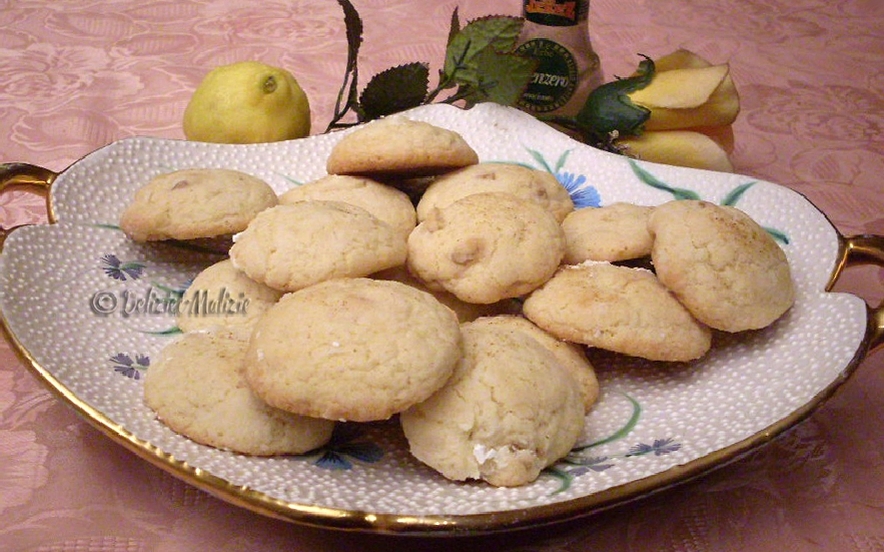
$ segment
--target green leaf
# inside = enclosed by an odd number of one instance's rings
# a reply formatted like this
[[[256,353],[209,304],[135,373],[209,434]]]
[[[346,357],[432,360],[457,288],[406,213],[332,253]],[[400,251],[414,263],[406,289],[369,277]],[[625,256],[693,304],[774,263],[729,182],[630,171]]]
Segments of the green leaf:
[[[735,206],[744,193],[756,183],[754,182],[749,182],[741,185],[736,188],[729,193],[722,202],[722,205],[727,206]]]
[[[573,483],[574,477],[566,471],[555,467],[554,465],[543,470],[543,473],[553,477],[559,481],[559,488],[551,493],[553,495],[559,494],[568,490]]]
[[[347,60],[343,82],[336,101],[333,117],[326,129],[326,132],[336,127],[349,110],[355,110],[359,116],[359,106],[357,101],[358,71],[358,54],[362,42],[363,24],[358,12],[349,0],[338,0],[339,5],[343,8],[348,48]]]
[[[149,331],[145,330],[140,332],[141,333],[149,335],[163,336],[170,335],[182,334],[184,332],[176,326],[163,330]]]
[[[180,289],[173,288],[156,282],[152,282],[152,286],[166,293],[171,296],[174,296],[179,298],[183,296],[184,291]]]
[[[459,18],[458,9],[456,6],[452,13],[449,32],[446,44],[446,47],[450,46],[454,38],[460,31],[460,25]]]
[[[631,432],[638,423],[641,416],[642,410],[640,403],[627,394],[623,393],[623,396],[632,404],[632,414],[623,427],[606,437],[580,447],[574,448],[571,452],[579,452],[594,447],[609,443],[623,438]]]
[[[429,66],[425,63],[411,63],[388,69],[378,74],[371,79],[360,96],[360,104],[366,121],[378,118],[418,106],[423,103],[428,92],[429,78]]]
[[[473,66],[455,76],[455,80],[462,86],[456,95],[459,99],[463,99],[468,107],[477,103],[489,101],[504,105],[513,105],[518,101],[533,76],[537,64],[535,60],[520,56],[502,53],[489,49],[484,49],[472,58]]]
[[[348,48],[348,53],[346,71],[350,72],[356,69],[358,54],[362,41],[363,26],[362,21],[356,9],[349,0],[338,0],[339,5],[343,8]]]
[[[95,223],[90,226],[92,226],[96,228],[99,228],[115,230],[121,230],[121,229],[118,225],[107,223]]]
[[[557,174],[564,166],[570,154],[573,150],[569,148],[562,153],[557,161],[556,166],[554,171],[549,171],[553,174]]]
[[[494,52],[509,52],[514,49],[524,23],[521,18],[510,16],[488,16],[471,21],[451,38],[446,51],[446,56],[442,72],[442,78],[445,82],[456,80],[460,83],[475,85],[476,78],[475,58],[487,50]],[[463,72],[470,73],[464,77],[458,74]]]
[[[673,187],[663,182],[642,167],[633,159],[627,157],[627,161],[635,174],[642,182],[651,187],[671,193],[676,200],[697,200],[701,198],[695,191]]]
[[[769,234],[776,240],[786,245],[790,245],[790,240],[787,234],[782,231],[769,227],[764,227],[764,230]]]
[[[642,132],[645,122],[650,118],[650,110],[632,103],[627,94],[645,87],[651,82],[655,73],[654,62],[645,55],[644,60],[640,63],[634,76],[617,80],[604,84],[592,91],[582,109],[575,117],[577,124],[600,135],[604,135],[615,132],[622,136],[638,135]]]
[[[526,148],[528,152],[535,161],[545,170],[550,173],[555,174],[554,170],[552,168],[548,163],[542,153],[534,149]]]

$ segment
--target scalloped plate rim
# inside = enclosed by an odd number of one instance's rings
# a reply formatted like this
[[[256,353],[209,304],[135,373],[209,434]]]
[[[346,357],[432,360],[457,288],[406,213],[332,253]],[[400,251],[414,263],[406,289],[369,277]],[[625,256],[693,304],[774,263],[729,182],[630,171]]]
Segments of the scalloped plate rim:
[[[52,368],[41,365],[18,335],[4,310],[0,313],[4,331],[27,366],[65,402],[72,406],[103,433],[143,458],[189,483],[201,488],[220,498],[264,515],[320,527],[385,533],[434,535],[490,533],[537,526],[587,515],[681,483],[737,459],[805,418],[825,401],[850,375],[862,359],[868,333],[865,329],[852,357],[831,381],[797,409],[744,439],[682,464],[587,495],[541,505],[468,514],[423,514],[415,515],[357,510],[306,503],[292,503],[234,484],[210,471],[196,468],[168,454],[149,441],[145,441],[83,399],[57,378]],[[61,173],[51,189],[51,208],[60,220],[54,224],[36,231],[63,232],[82,226],[79,222],[65,220],[64,209],[57,213],[58,191],[64,189],[72,168],[83,166],[125,144],[149,143],[206,150],[264,151],[288,147],[283,143],[254,146],[219,146],[164,139],[134,137],[110,144],[91,153]],[[678,174],[704,175],[709,178],[734,178],[734,176],[646,163],[649,170],[667,175]],[[0,257],[0,276],[7,270],[7,251],[35,229],[26,226],[9,234]],[[418,118],[434,118],[435,114],[456,108],[449,106],[428,106],[405,113]],[[574,142],[574,147],[591,151],[601,159],[622,159]],[[484,109],[496,118],[500,106],[480,106],[471,109],[480,114]],[[841,239],[823,213],[814,207],[835,239]],[[511,112],[504,108],[500,115],[524,121],[525,114]],[[5,294],[0,291],[0,307],[4,306]],[[310,137],[297,142],[308,143],[317,137]],[[813,205],[800,195],[809,206]]]

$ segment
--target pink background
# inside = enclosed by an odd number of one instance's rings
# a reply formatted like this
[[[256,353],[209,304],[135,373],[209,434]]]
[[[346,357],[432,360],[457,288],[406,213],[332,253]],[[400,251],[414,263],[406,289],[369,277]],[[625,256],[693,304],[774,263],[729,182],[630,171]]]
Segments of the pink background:
[[[884,551],[884,353],[873,353],[836,395],[807,421],[743,459],[694,482],[576,522],[525,532],[455,542],[358,535],[313,529],[268,519],[228,504],[184,484],[109,441],[51,395],[24,367],[5,341],[0,345],[0,550],[119,552],[207,550],[457,550],[606,551]],[[326,129],[343,75],[346,51],[342,11],[333,0],[265,0],[255,3],[220,0],[137,1],[133,0],[0,0],[0,128],[6,139],[0,144],[0,162],[28,162],[58,171],[100,146],[134,134],[182,139],[181,118],[190,94],[211,66],[255,58],[293,71],[311,99],[315,133]],[[642,54],[658,56],[683,46],[716,63],[729,62],[742,100],[733,159],[738,172],[795,188],[821,208],[844,235],[884,232],[884,3],[879,0],[592,0],[592,38],[608,79],[631,72]],[[450,0],[353,0],[366,28],[360,58],[361,85],[382,69],[412,61],[429,61],[433,76],[440,66],[450,17],[458,2]],[[0,194],[0,222],[4,227],[46,221],[43,201],[27,193]],[[852,270],[838,287],[880,304],[884,271],[872,267]],[[487,14],[519,14],[519,0],[461,0],[461,21]]]

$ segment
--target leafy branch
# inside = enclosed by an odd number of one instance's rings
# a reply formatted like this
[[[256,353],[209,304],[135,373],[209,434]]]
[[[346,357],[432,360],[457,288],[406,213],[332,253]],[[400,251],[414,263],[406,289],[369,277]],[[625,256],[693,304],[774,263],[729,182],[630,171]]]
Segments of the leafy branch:
[[[363,22],[350,0],[337,0],[344,13],[348,50],[347,61],[343,83],[337,97],[333,116],[325,132],[356,125],[433,102],[452,104],[459,103],[468,108],[478,103],[491,102],[509,106],[516,104],[528,86],[538,65],[537,59],[514,53],[524,25],[524,18],[496,15],[480,17],[461,26],[457,8],[452,12],[443,66],[438,72],[438,83],[430,89],[430,65],[425,62],[411,62],[389,68],[373,76],[360,93],[358,62],[363,39]],[[619,137],[640,134],[650,114],[648,110],[631,102],[628,93],[646,87],[655,76],[654,62],[645,55],[634,75],[605,84],[593,91],[580,111],[573,117],[537,115],[538,119],[561,128],[593,147],[621,154],[624,150],[615,142]]]
[[[356,101],[358,77],[358,52],[362,42],[363,25],[360,17],[354,6],[347,0],[337,0],[344,12],[345,24],[348,47],[348,52],[344,80],[336,100],[334,117],[328,127],[327,131],[340,120],[353,105],[358,105]]]
[[[456,7],[452,15],[443,68],[439,72],[438,85],[431,90],[429,86],[430,67],[428,63],[414,62],[392,67],[374,76],[359,94],[358,87],[358,58],[363,39],[363,25],[360,16],[349,0],[337,0],[343,9],[348,45],[348,54],[344,80],[336,102],[334,113],[326,131],[354,125],[418,106],[435,102],[443,92],[452,90],[452,93],[438,102],[452,104],[461,101],[466,108],[482,102],[493,102],[505,105],[514,105],[528,85],[537,66],[538,61],[513,53],[524,22],[522,18],[507,16],[487,16],[469,22],[461,27]],[[351,114],[356,122],[344,122]]]

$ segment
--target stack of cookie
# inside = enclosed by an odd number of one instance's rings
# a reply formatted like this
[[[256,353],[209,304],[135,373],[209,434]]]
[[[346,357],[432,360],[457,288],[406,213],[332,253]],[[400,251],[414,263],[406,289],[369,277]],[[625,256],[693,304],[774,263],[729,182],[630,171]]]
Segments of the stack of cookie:
[[[701,202],[675,202],[654,208],[624,205],[578,210],[553,174],[519,165],[483,162],[457,132],[397,116],[368,124],[342,137],[327,159],[327,176],[275,196],[264,182],[230,171],[181,171],[160,177],[140,190],[120,221],[133,240],[207,239],[233,235],[228,258],[198,274],[181,303],[224,290],[248,299],[247,311],[211,317],[178,314],[183,336],[165,349],[145,380],[145,400],[161,420],[180,434],[207,445],[254,455],[299,454],[325,444],[337,422],[367,422],[397,418],[413,456],[451,480],[479,479],[501,487],[527,484],[570,451],[583,433],[585,416],[599,397],[598,379],[584,352],[591,346],[660,361],[689,361],[703,356],[710,347],[712,330],[737,331],[768,325],[790,307],[793,295],[788,264],[779,247],[750,219],[738,211]],[[223,203],[225,215],[195,231],[185,199]],[[656,271],[620,264],[649,256]]]
[[[772,324],[792,306],[795,292],[788,259],[770,234],[740,210],[697,200],[679,200],[652,207],[619,204],[572,212],[563,223],[567,243],[566,266],[525,300],[523,314],[561,339],[656,361],[690,361],[702,357],[710,350],[712,331],[737,332],[760,329]],[[629,267],[629,261],[648,259],[653,270]]]

